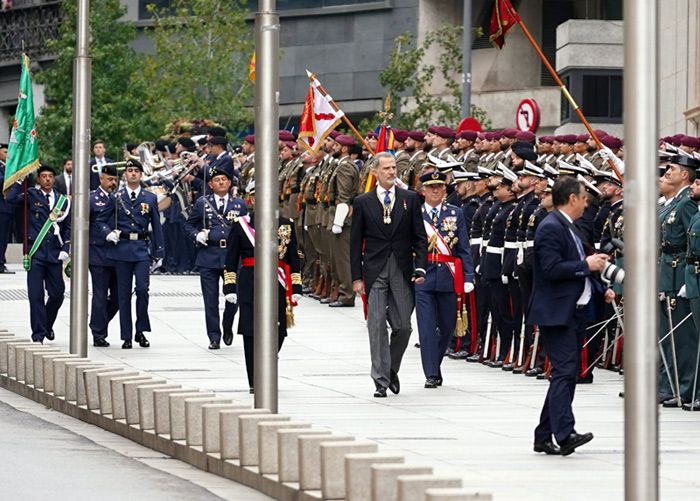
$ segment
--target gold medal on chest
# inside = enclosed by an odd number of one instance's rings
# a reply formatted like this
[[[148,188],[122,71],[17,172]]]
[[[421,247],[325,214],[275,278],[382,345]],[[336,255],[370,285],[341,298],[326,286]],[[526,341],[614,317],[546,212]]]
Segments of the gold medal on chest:
[[[672,224],[675,222],[676,218],[676,210],[674,209],[669,215],[669,216],[666,221],[667,224]]]

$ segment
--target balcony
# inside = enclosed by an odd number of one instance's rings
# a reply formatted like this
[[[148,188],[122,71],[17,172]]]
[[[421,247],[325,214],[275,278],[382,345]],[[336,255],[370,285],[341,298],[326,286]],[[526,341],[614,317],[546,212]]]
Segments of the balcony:
[[[52,55],[48,52],[47,41],[58,36],[62,16],[61,1],[19,0],[14,0],[12,10],[0,11],[0,67],[17,65],[23,50],[34,60],[50,59]]]

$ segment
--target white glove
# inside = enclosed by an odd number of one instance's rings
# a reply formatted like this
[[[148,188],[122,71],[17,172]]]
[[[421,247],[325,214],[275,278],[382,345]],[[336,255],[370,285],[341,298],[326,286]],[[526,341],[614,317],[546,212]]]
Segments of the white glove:
[[[308,229],[309,229],[307,225],[304,225],[303,227],[304,231],[307,231],[308,233]]]
[[[506,285],[509,283],[509,280],[507,275],[501,275],[501,279],[503,284]]]
[[[678,292],[678,297],[685,298],[687,298],[686,289],[686,285],[684,284],[680,289]]]
[[[664,302],[666,299],[666,294],[664,292],[660,292],[658,295],[659,300],[660,302]]]
[[[118,243],[119,239],[119,234],[118,230],[113,230],[113,231],[109,233],[106,237],[106,241],[112,243],[116,245]]]
[[[299,303],[297,302],[301,299],[301,295],[299,294],[292,294],[292,301],[295,303]]]
[[[236,293],[232,293],[230,294],[226,294],[225,296],[225,300],[230,303],[236,304],[237,302],[237,295]]]
[[[162,266],[163,262],[163,258],[158,258],[153,261],[152,262],[150,268],[149,267],[150,272],[153,272],[155,270],[156,270]]]
[[[342,226],[334,224],[332,226],[332,233],[337,235],[342,233]]]
[[[63,251],[60,251],[58,258],[59,260],[63,262],[67,261],[70,257],[70,256],[67,252]]]
[[[516,263],[519,265],[523,264],[524,260],[524,251],[523,247],[519,245],[516,259]]]
[[[480,265],[481,264],[477,265],[475,269],[475,273],[480,274]]]
[[[464,292],[467,294],[472,293],[470,292],[474,291],[474,284],[471,282],[465,282],[464,285]]]
[[[607,160],[611,160],[620,173],[624,175],[625,166],[624,162],[619,158],[605,145],[600,151],[600,156],[607,161]]]
[[[208,237],[207,232],[203,231],[201,231],[197,233],[196,238],[196,242],[204,246],[208,246],[208,241],[207,243]]]

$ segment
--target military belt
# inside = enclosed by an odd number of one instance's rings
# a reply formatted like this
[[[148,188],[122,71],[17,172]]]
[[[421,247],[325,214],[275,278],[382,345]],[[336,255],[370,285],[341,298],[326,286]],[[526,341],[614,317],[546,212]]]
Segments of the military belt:
[[[686,246],[684,245],[673,245],[669,243],[663,243],[661,247],[661,251],[666,254],[676,254],[681,253],[686,251]]]
[[[208,245],[216,246],[220,248],[226,248],[227,244],[227,239],[209,239],[208,241]]]
[[[686,264],[692,264],[696,265],[700,264],[700,256],[692,255],[688,255],[690,256],[686,256],[685,260]]]
[[[122,240],[130,240],[134,241],[139,240],[143,240],[147,239],[149,235],[148,233],[132,232],[120,232],[119,237]]]

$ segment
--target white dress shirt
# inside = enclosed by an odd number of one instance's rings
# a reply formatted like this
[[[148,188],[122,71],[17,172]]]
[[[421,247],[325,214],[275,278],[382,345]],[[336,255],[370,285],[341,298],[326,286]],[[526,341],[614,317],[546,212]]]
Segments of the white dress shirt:
[[[586,276],[584,289],[581,295],[578,299],[576,303],[577,306],[585,306],[590,302],[592,294],[592,286],[590,278]],[[585,255],[582,242],[578,236],[569,228],[570,233],[578,251],[580,259],[585,261],[586,256]],[[573,224],[572,219],[565,213],[561,210],[561,214],[566,218],[569,223]]]
[[[390,210],[393,210],[394,205],[395,201],[395,186],[393,186],[388,190],[385,189],[378,185],[376,190],[377,196],[383,208],[384,204],[385,193],[388,191],[391,200]]]

